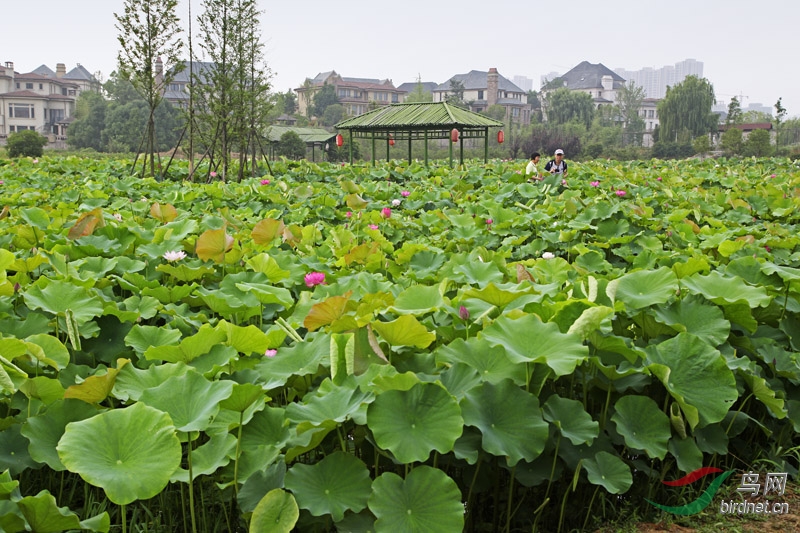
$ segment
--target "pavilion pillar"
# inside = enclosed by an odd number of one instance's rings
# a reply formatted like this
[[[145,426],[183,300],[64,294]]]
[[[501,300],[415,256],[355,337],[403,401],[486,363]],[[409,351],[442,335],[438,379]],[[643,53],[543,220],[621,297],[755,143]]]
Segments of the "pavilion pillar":
[[[484,164],[488,163],[488,127],[484,127],[484,143],[485,147],[484,152]]]
[[[351,129],[347,131],[349,131],[349,160],[351,166],[353,163],[353,130]]]
[[[372,156],[372,160],[373,166],[376,166],[376,152],[375,135],[374,130],[371,135]]]
[[[426,168],[428,167],[428,129],[424,130],[424,159]]]

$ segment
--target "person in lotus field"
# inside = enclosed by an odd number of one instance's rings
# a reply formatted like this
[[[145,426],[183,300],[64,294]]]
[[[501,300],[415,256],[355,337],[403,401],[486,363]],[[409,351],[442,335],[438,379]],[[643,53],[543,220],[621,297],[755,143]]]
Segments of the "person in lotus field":
[[[545,172],[549,172],[552,174],[560,174],[562,178],[566,178],[567,174],[567,164],[564,160],[564,153],[562,149],[557,149],[554,155],[554,159],[548,162],[545,167]]]
[[[531,156],[525,170],[525,176],[533,180],[541,180],[542,178],[540,174],[538,169],[538,165],[540,160],[540,155],[538,152],[534,152]]]

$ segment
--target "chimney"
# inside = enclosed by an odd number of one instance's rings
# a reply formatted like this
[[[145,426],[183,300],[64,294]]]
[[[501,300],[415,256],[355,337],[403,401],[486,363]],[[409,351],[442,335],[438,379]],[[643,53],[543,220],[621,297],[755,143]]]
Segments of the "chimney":
[[[65,76],[66,72],[65,64],[63,63],[57,63],[56,68],[56,77],[58,78],[62,78]]]
[[[499,89],[499,75],[496,68],[490,68],[487,77],[487,107],[497,104]]]
[[[603,77],[602,75],[601,83],[604,91],[612,91],[613,89],[613,80],[612,76],[608,75],[604,75]]]
[[[155,63],[155,81],[156,85],[163,94],[163,85],[164,81],[163,72],[163,64],[162,60],[160,56],[158,56]]]

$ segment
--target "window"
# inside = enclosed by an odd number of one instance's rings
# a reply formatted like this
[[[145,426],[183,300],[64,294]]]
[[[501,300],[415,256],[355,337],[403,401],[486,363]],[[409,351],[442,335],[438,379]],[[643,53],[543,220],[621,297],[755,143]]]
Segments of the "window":
[[[648,110],[648,118],[654,118],[654,110]]]
[[[11,103],[9,106],[9,118],[35,118],[34,105],[32,104],[22,104]]]
[[[477,99],[479,100],[483,100],[484,98],[484,91],[479,89]]]
[[[394,93],[392,95],[392,103],[398,103],[398,94]]]
[[[174,92],[179,92],[182,90],[181,85],[181,84],[176,83],[172,83],[170,84],[169,85],[169,91]]]
[[[41,82],[39,85],[39,90],[43,90],[43,85]]]
[[[71,96],[76,96],[76,90],[72,89],[71,88],[68,92],[68,95]]]
[[[20,89],[20,84],[18,81],[16,84],[16,89]]]
[[[26,83],[26,89],[32,89],[34,88],[34,84],[32,83]]]
[[[513,108],[512,111],[512,116],[514,117],[518,117],[519,115],[519,108]]]

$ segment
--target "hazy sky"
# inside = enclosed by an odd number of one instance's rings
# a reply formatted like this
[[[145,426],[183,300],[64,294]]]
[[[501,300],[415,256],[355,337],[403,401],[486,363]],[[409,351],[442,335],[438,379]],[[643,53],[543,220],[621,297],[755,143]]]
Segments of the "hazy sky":
[[[800,46],[800,2],[793,0],[670,0],[563,0],[559,2],[538,2],[534,0],[463,0],[456,2],[429,0],[299,0],[259,0],[266,61],[273,73],[273,86],[277,92],[299,87],[305,78],[331,69],[346,77],[389,78],[397,85],[418,79],[443,83],[453,75],[495,67],[507,79],[519,75],[533,79],[537,89],[541,75],[554,71],[565,72],[584,60],[629,70],[670,65],[691,57],[704,63],[703,75],[713,83],[718,102],[727,104],[733,95],[740,95],[743,107],[755,102],[772,107],[780,96],[789,116],[800,116],[800,70],[795,62]],[[56,63],[64,62],[69,70],[79,63],[92,72],[100,71],[106,79],[115,68],[118,46],[114,12],[122,13],[124,0],[2,0],[4,24],[0,37],[0,62],[13,61],[18,72],[29,72],[44,63],[54,70]],[[191,0],[193,18],[202,13],[202,0]],[[180,16],[187,18],[188,0],[179,0]]]

